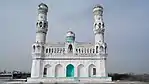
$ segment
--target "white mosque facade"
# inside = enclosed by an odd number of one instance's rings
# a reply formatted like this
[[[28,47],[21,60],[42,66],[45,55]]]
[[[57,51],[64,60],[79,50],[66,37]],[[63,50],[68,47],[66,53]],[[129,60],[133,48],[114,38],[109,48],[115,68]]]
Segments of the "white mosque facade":
[[[103,7],[99,5],[94,7],[93,10],[94,19],[93,30],[95,37],[95,43],[79,42],[78,43],[75,39],[75,33],[69,30],[66,34],[65,42],[49,43],[46,42],[46,38],[48,29],[48,23],[47,19],[48,7],[46,4],[41,3],[38,7],[38,18],[36,26],[36,41],[33,43],[32,48],[32,62],[31,73],[31,77],[27,79],[27,82],[61,82],[65,81],[69,82],[78,81],[85,81],[83,82],[91,81],[97,82],[104,81],[111,81],[111,77],[108,77],[106,70],[107,50],[107,45],[104,40],[104,31],[105,31],[103,19]]]

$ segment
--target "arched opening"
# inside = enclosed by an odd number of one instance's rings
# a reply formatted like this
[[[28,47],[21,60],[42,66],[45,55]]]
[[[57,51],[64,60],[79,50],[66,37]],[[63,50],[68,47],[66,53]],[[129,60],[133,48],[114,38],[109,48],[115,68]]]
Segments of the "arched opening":
[[[83,64],[80,64],[77,69],[78,69],[78,77],[83,77],[85,74],[85,69]]]
[[[63,48],[63,54],[65,52],[65,48]]]
[[[90,49],[90,53],[92,53],[92,49]]]
[[[49,48],[49,53],[51,53],[51,48]]]
[[[54,48],[54,53],[56,53],[56,48]]]
[[[48,47],[46,50],[46,53],[48,53]]]
[[[53,47],[51,50],[51,53],[53,53]]]
[[[82,49],[82,54],[83,52],[83,47]]]
[[[33,47],[33,52],[35,52],[35,44]]]
[[[55,70],[55,77],[62,77],[62,73],[64,73],[63,70],[63,68],[61,64],[57,64],[59,65],[56,65]]]
[[[84,48],[84,53],[86,53],[86,48]]]
[[[78,53],[78,49],[76,49],[76,53]]]
[[[93,49],[93,53],[95,53],[95,49]]]
[[[89,53],[89,49],[87,47],[87,53]]]
[[[100,51],[103,51],[103,46],[100,46]]]
[[[45,65],[43,73],[44,78],[45,77],[49,77],[52,72],[51,68],[49,67],[52,67],[48,64],[46,65]]]
[[[74,66],[72,64],[68,64],[70,65],[67,65],[66,70],[66,77],[74,77]]]
[[[59,48],[57,48],[57,53],[59,53]]]
[[[68,52],[73,52],[73,48],[71,44],[68,46]]]
[[[37,45],[37,49],[39,52],[40,48],[40,45]]]
[[[98,46],[96,46],[96,53],[98,53]]]
[[[81,50],[79,48],[79,53],[81,53]]]
[[[89,77],[94,77],[96,74],[96,66],[92,64],[90,66],[89,64],[88,71]]]

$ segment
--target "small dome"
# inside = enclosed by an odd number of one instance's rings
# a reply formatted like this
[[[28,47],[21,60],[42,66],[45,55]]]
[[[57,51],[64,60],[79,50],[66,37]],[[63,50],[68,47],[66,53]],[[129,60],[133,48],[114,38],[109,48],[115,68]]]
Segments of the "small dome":
[[[48,6],[46,4],[42,3],[38,5],[39,8],[46,9],[48,10]]]
[[[67,36],[71,36],[75,37],[75,35],[72,31],[68,31],[66,35]]]
[[[104,9],[103,8],[101,5],[97,4],[98,5],[95,5],[93,9],[98,8]]]

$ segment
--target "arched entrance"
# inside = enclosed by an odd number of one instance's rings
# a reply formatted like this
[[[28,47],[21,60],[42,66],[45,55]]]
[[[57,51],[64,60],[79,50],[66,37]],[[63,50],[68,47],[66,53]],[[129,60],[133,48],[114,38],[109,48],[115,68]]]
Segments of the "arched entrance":
[[[55,77],[62,77],[63,70],[63,66],[60,64],[59,64],[55,66]]]
[[[78,77],[85,77],[83,76],[87,73],[85,73],[85,68],[83,64],[80,64],[77,69],[78,69]]]
[[[67,65],[66,70],[66,77],[74,77],[74,66],[72,64],[68,64],[70,65]]]
[[[51,66],[48,64],[46,65],[45,65],[43,73],[43,77],[50,77],[51,76],[52,70]]]
[[[96,76],[96,66],[92,64],[90,64],[88,68],[88,71],[89,77],[93,77]]]
[[[73,52],[73,48],[71,44],[68,46],[68,51],[69,53]]]

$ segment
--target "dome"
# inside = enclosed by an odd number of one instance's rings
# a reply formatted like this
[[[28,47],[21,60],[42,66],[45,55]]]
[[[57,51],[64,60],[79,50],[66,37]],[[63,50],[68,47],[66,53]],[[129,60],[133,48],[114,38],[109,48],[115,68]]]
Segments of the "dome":
[[[95,5],[93,9],[98,8],[104,9],[103,8],[101,5],[97,4],[98,5]]]
[[[38,5],[39,8],[48,10],[48,6],[46,4],[42,3]]]
[[[73,43],[75,40],[75,35],[72,31],[68,31],[66,35],[66,42],[71,43]]]
[[[96,14],[99,15],[97,14],[102,15],[103,11],[103,7],[100,5],[96,5],[95,7],[94,5],[93,12],[96,16]]]
[[[68,36],[72,36],[75,37],[75,35],[72,31],[68,31],[66,35],[68,38]]]

